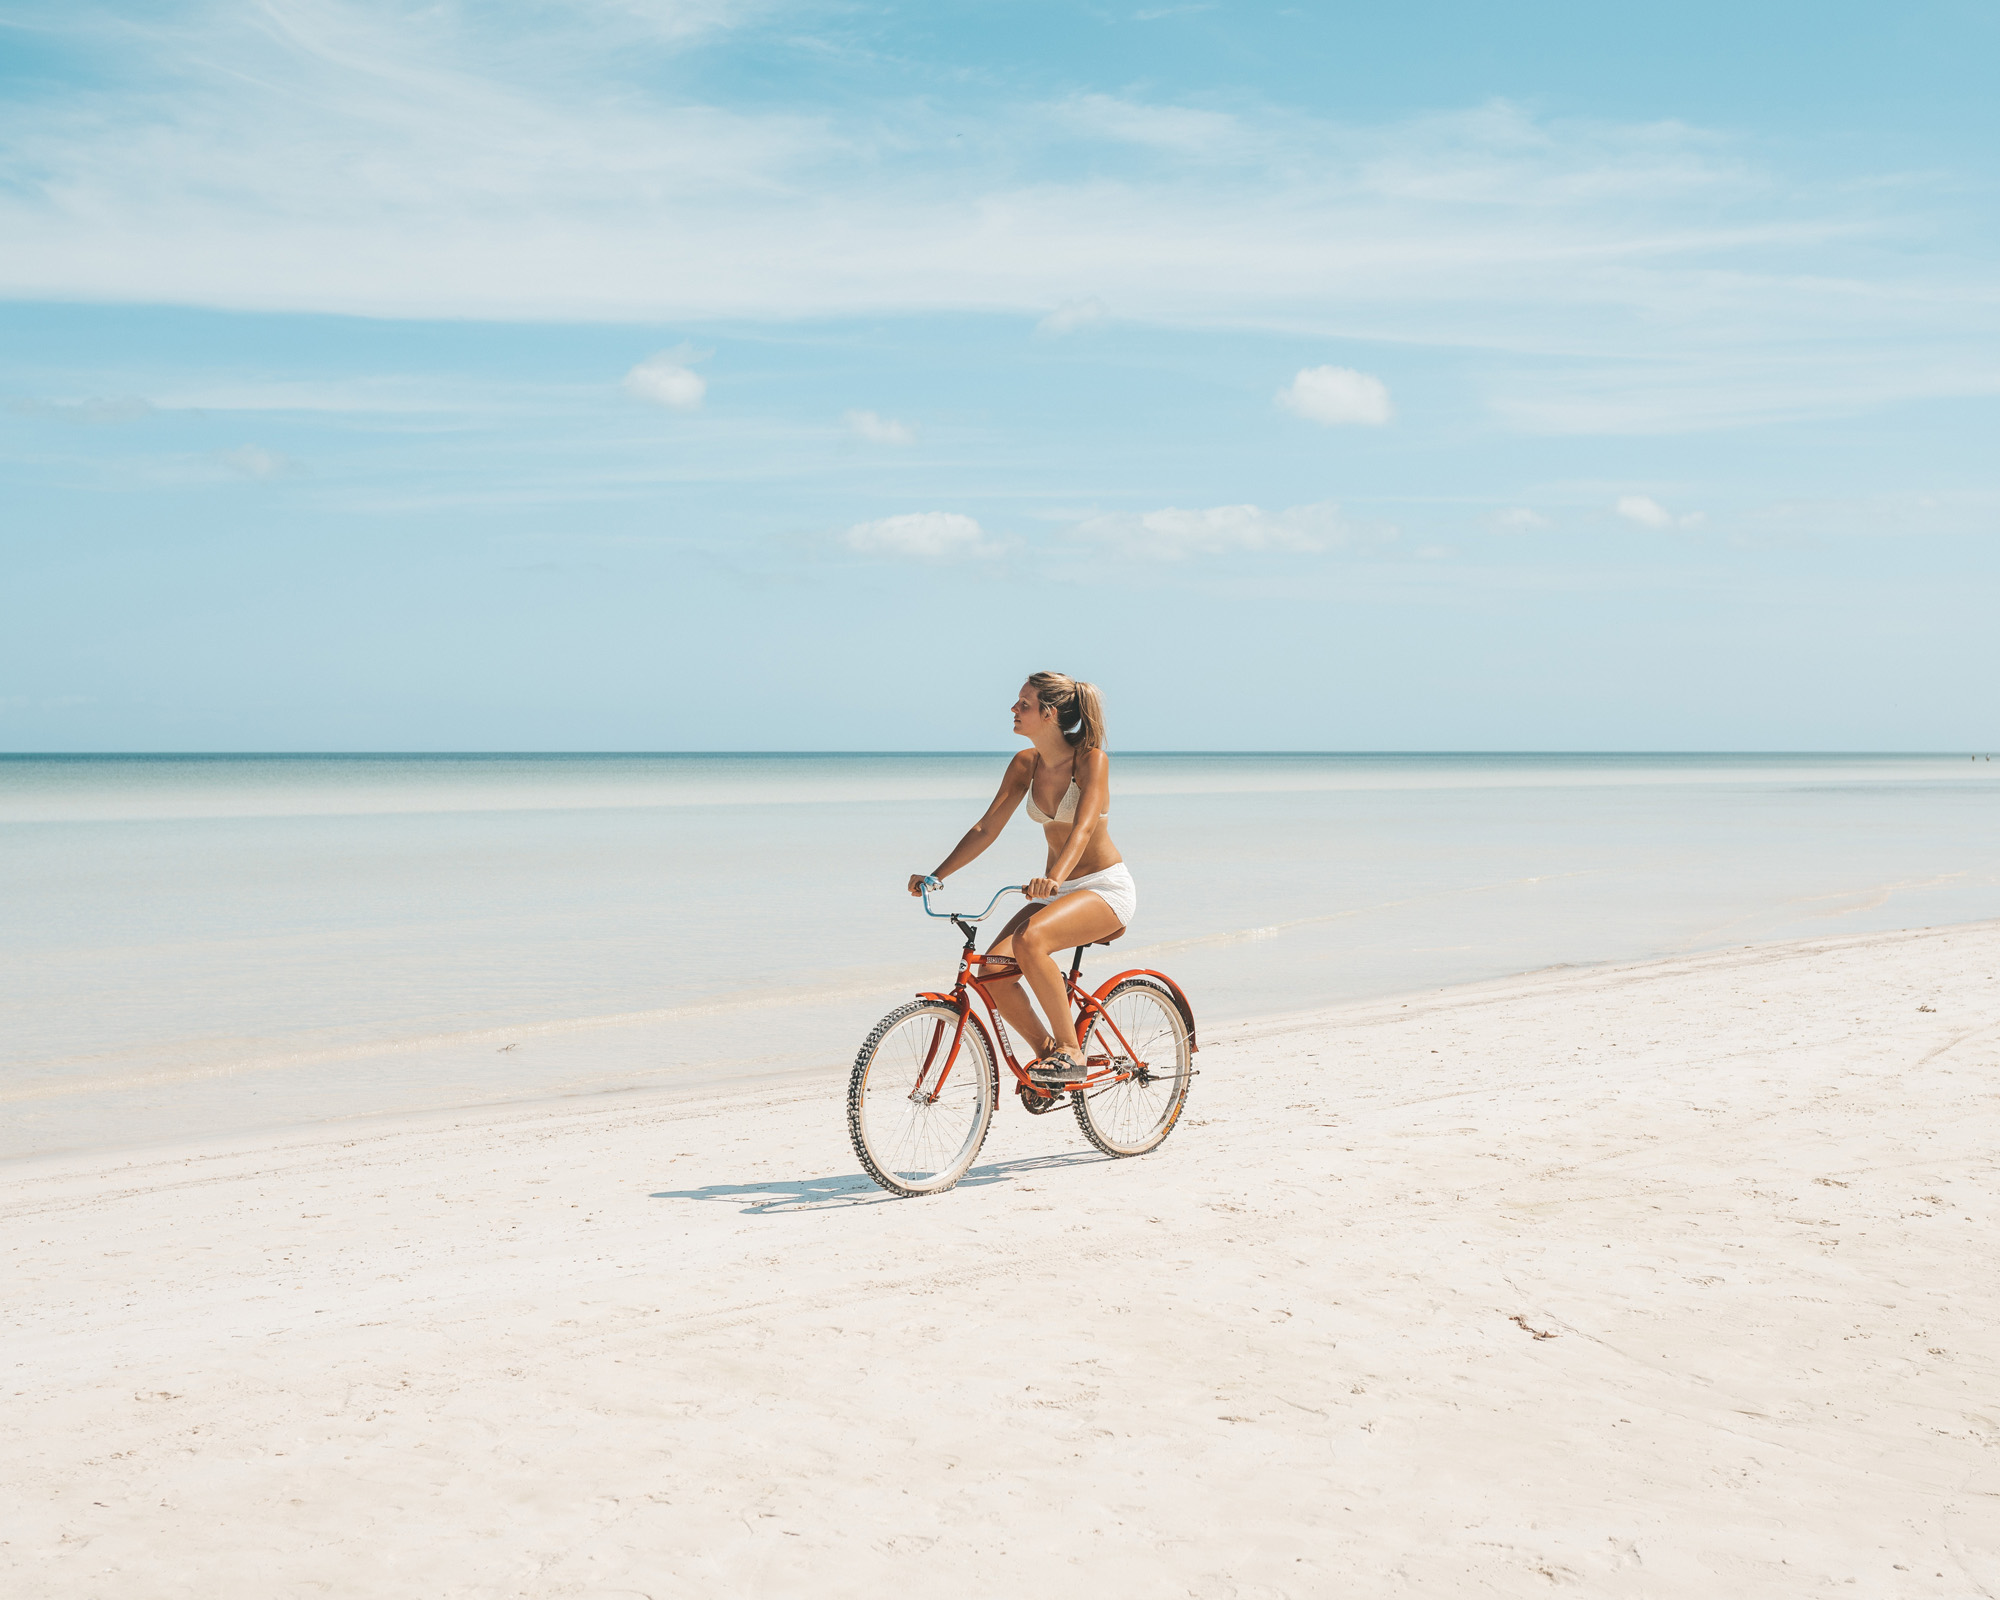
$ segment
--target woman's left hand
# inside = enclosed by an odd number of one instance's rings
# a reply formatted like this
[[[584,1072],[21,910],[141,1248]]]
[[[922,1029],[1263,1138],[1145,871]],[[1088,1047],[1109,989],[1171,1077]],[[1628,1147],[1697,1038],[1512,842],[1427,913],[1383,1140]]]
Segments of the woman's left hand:
[[[1051,899],[1055,897],[1059,884],[1054,880],[1045,876],[1031,879],[1025,886],[1026,893],[1029,899],[1042,900]]]

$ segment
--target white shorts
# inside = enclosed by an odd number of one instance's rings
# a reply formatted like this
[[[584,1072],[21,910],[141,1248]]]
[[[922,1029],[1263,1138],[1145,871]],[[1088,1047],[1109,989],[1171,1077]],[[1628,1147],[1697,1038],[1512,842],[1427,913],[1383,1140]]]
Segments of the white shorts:
[[[1058,886],[1055,898],[1083,890],[1093,891],[1101,898],[1118,918],[1122,928],[1129,928],[1136,913],[1136,886],[1127,864],[1120,862],[1102,871],[1067,880]],[[1034,900],[1030,904],[1047,904],[1049,900]]]

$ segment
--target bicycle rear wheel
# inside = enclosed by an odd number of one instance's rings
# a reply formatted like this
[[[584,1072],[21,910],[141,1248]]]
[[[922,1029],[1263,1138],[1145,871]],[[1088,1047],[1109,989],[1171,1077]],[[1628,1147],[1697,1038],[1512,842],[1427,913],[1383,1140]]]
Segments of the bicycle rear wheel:
[[[1189,1030],[1178,1006],[1166,989],[1142,977],[1120,982],[1102,1002],[1105,1017],[1094,1020],[1085,1050],[1093,1071],[1105,1064],[1131,1075],[1123,1081],[1073,1095],[1077,1120],[1085,1138],[1106,1154],[1123,1157],[1141,1154],[1156,1148],[1173,1129],[1184,1108],[1192,1076]]]
[[[885,1016],[862,1045],[853,1068],[848,1095],[848,1120],[854,1149],[865,1170],[882,1187],[903,1197],[941,1193],[955,1185],[975,1160],[991,1124],[998,1093],[996,1057],[979,1018],[967,1014],[955,1059],[950,1056],[961,1018],[956,1008],[938,1001],[916,1001]]]

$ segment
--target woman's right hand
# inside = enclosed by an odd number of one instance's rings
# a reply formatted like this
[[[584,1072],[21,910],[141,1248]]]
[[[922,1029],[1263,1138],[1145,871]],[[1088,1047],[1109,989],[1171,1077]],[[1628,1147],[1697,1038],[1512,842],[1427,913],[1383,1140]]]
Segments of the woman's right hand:
[[[930,881],[930,876],[922,874],[912,874],[908,881],[908,892],[911,897],[920,897],[926,883]]]

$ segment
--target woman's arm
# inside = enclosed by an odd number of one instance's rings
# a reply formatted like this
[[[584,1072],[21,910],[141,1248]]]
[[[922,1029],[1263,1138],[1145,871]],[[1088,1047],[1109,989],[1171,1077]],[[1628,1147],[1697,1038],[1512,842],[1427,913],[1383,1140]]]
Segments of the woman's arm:
[[[1108,756],[1101,748],[1078,753],[1076,765],[1079,769],[1079,798],[1071,830],[1062,850],[1050,867],[1049,876],[1057,885],[1067,880],[1084,854],[1108,807]]]
[[[996,840],[1028,788],[1033,768],[1034,750],[1028,749],[1019,752],[1011,759],[995,797],[985,814],[962,838],[931,875],[941,880],[977,858]],[[921,893],[923,875],[911,875],[908,892],[914,897]]]

